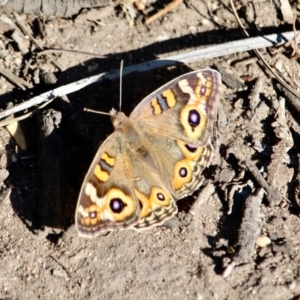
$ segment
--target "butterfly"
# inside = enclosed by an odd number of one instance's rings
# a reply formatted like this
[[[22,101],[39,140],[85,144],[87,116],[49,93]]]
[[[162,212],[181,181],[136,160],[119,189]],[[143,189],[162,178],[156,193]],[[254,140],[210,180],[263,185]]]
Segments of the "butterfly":
[[[217,71],[210,69],[204,69],[191,72],[176,78],[150,94],[138,104],[129,117],[122,113],[112,109],[110,113],[115,130],[101,145],[87,173],[81,188],[76,211],[75,220],[79,236],[92,237],[111,231],[129,228],[138,230],[145,229],[158,225],[169,219],[177,213],[176,201],[194,192],[203,182],[202,170],[208,166],[212,158],[213,152],[211,141],[216,108],[221,94],[221,76]]]

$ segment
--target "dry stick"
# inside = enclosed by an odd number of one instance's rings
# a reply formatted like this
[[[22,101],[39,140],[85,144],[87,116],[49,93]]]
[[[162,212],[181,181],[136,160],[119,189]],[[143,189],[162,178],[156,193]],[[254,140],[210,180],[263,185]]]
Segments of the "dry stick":
[[[282,44],[285,42],[294,38],[294,32],[286,32],[288,33],[275,34],[259,37],[245,39],[213,46],[188,52],[165,58],[150,61],[127,67],[123,69],[123,76],[131,74],[144,72],[159,68],[171,66],[181,63],[185,64],[201,60],[208,59],[250,50],[254,48],[264,48]],[[40,104],[47,101],[79,90],[95,82],[101,82],[105,80],[115,80],[119,78],[120,72],[119,70],[103,73],[86,78],[80,80],[57,88],[44,93],[13,107],[1,112],[0,113],[0,119],[1,119],[10,115]],[[300,41],[300,36],[296,39]]]
[[[25,114],[21,116],[16,117],[11,119],[11,118],[0,121],[0,127],[3,127],[12,124],[12,123],[20,121],[25,119],[29,117],[36,111],[46,106],[54,100],[55,99],[52,99],[42,104],[38,107],[32,111]]]
[[[289,2],[289,0],[280,0],[281,7],[280,7],[284,22],[292,24],[293,22],[293,12],[291,6]]]
[[[166,14],[177,6],[183,2],[183,0],[174,0],[163,9],[152,16],[146,19],[145,24],[147,25],[159,18]]]
[[[70,18],[74,17],[79,14],[81,10],[92,8],[102,7],[110,5],[113,5],[110,0],[61,0],[57,1],[51,0],[33,0],[29,1],[11,0],[0,0],[0,10],[11,13],[12,12],[22,14],[30,14],[36,17],[39,17],[44,15],[50,17],[54,17]],[[5,5],[2,10],[1,5]]]
[[[277,88],[285,95],[286,99],[289,103],[297,112],[297,114],[300,114],[300,105],[299,98],[297,97],[292,93],[284,87],[282,85],[278,84],[277,83]]]
[[[275,189],[270,186],[261,174],[256,166],[251,160],[252,159],[246,159],[246,161],[245,162],[248,169],[250,171],[257,182],[266,192],[266,197],[269,202],[270,205],[277,205],[281,202],[282,198],[281,194]]]
[[[64,49],[50,49],[43,50],[37,53],[36,57],[40,57],[39,56],[51,53],[67,53],[78,54],[90,56],[100,58],[104,58],[108,57],[104,55],[100,55],[93,53],[87,52],[74,50]]]
[[[255,246],[255,241],[261,231],[262,223],[260,211],[260,206],[263,198],[264,192],[263,188],[259,188],[254,195],[252,195],[246,199],[245,204],[245,208],[244,215],[239,231],[239,235],[237,244],[241,247],[235,254],[232,261],[226,268],[223,274],[224,278],[228,277],[231,273],[234,267],[241,264],[247,263],[251,261],[251,257]]]
[[[292,55],[291,53],[291,58],[294,58],[295,59],[299,57],[300,56],[299,51],[298,44],[296,38],[296,37],[298,34],[297,30],[296,29],[296,25],[297,17],[295,14],[293,24],[293,30],[295,34],[295,36],[293,40],[293,41],[290,42],[294,44],[293,51]]]
[[[262,62],[264,65],[273,75],[282,85],[292,93],[299,98],[300,98],[300,93],[299,93],[288,84],[285,82],[283,78],[279,76],[276,72],[267,62],[263,57],[261,53],[256,49],[258,48],[254,48],[252,49]],[[243,31],[244,35],[247,37],[249,37],[249,35],[241,21],[236,11],[232,0],[230,0],[231,5],[235,16],[239,25]]]
[[[33,86],[29,83],[28,83],[21,78],[17,76],[8,70],[0,66],[0,74],[1,74],[5,77],[10,81],[18,86],[23,90],[26,90],[26,88],[32,88]]]
[[[64,267],[66,266],[57,259],[57,258],[50,254],[49,257],[54,261],[65,271],[69,278],[72,278],[72,274],[70,272],[67,267]]]

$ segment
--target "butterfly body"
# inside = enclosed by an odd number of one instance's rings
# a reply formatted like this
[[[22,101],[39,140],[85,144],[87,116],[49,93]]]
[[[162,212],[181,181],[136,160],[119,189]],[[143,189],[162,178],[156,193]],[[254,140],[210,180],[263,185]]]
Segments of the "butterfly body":
[[[221,82],[219,73],[213,70],[202,70],[189,73],[175,79],[149,95],[135,109],[128,118],[123,113],[112,110],[111,115],[115,130],[100,147],[86,176],[80,192],[76,214],[76,223],[78,231],[81,236],[93,237],[107,231],[129,228],[136,229],[142,229],[157,225],[172,217],[177,211],[176,201],[190,194],[198,188],[202,182],[201,172],[210,162],[212,155],[212,148],[210,140],[214,118],[214,110],[220,94]]]

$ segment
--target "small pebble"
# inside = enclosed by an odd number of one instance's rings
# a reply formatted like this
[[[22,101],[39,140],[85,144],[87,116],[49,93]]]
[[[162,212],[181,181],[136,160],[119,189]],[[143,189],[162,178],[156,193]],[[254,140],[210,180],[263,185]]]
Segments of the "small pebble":
[[[266,247],[271,244],[271,242],[270,238],[269,238],[266,236],[261,235],[257,237],[256,241],[256,245],[262,248]]]

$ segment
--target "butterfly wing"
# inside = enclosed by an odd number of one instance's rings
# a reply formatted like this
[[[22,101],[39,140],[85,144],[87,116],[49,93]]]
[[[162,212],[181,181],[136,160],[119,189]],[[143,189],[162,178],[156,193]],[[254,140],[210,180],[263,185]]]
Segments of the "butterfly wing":
[[[141,127],[148,131],[162,135],[166,135],[171,138],[183,141],[188,144],[193,144],[198,146],[202,146],[207,144],[211,136],[215,112],[215,108],[221,93],[221,79],[220,75],[217,71],[210,69],[204,69],[191,72],[183,75],[166,84],[146,97],[134,110],[130,116]]]
[[[219,73],[213,70],[207,69],[192,72],[179,77],[168,83],[145,98],[136,108],[130,116],[134,121],[137,127],[143,128],[143,131],[149,136],[146,138],[152,140],[151,144],[153,153],[156,144],[163,151],[155,156],[159,167],[159,173],[163,175],[163,179],[169,187],[169,190],[175,199],[180,199],[190,194],[198,188],[202,182],[202,170],[209,165],[212,157],[212,148],[210,140],[213,128],[215,109],[221,94],[221,78]]]
[[[136,223],[139,218],[139,205],[135,197],[133,197],[134,193],[131,179],[122,150],[122,144],[124,137],[118,132],[114,132],[100,147],[88,171],[83,183],[79,196],[76,212],[76,226],[80,236],[91,237],[98,235],[103,232],[126,228]]]

